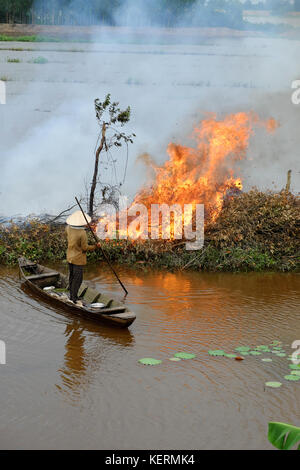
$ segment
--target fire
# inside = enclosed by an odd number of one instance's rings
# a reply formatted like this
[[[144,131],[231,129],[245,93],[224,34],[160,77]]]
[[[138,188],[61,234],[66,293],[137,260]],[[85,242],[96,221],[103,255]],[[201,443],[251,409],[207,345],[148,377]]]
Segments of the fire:
[[[194,130],[192,135],[195,145],[191,147],[170,143],[167,148],[168,160],[161,166],[157,165],[148,154],[144,154],[140,157],[146,166],[155,174],[150,186],[142,188],[137,194],[131,207],[136,204],[143,204],[147,209],[149,223],[151,219],[151,204],[166,204],[170,206],[177,204],[183,208],[185,204],[195,205],[204,204],[206,222],[214,222],[221,212],[225,199],[239,193],[243,188],[243,180],[238,174],[238,162],[246,158],[250,138],[256,125],[264,128],[271,132],[277,128],[277,122],[272,118],[266,121],[261,121],[255,113],[240,112],[235,114],[231,114],[218,121],[216,115],[210,114]],[[172,219],[170,223],[171,229],[171,239],[175,231],[174,223]]]
[[[147,162],[154,171],[155,179],[151,186],[143,189],[136,195],[134,203],[143,203],[149,210],[152,204],[204,204],[206,216],[212,221],[216,220],[222,209],[224,198],[229,194],[241,191],[243,187],[242,179],[236,175],[236,163],[245,158],[254,125],[259,123],[258,117],[252,113],[242,112],[226,116],[223,120],[217,120],[215,114],[202,121],[195,129],[192,136],[196,145],[192,147],[183,146],[179,144],[169,143],[167,150],[169,158],[161,167],[148,157]],[[262,123],[270,130],[275,128],[276,121],[270,119],[268,123]]]

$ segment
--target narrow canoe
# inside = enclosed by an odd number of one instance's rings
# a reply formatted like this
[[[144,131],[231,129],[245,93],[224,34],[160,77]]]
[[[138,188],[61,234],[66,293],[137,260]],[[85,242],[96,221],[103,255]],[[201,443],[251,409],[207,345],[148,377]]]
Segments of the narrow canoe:
[[[82,316],[94,321],[108,323],[115,326],[126,328],[132,324],[136,317],[124,304],[101,293],[93,289],[83,282],[79,291],[79,297],[83,306],[70,302],[68,295],[68,277],[59,272],[51,269],[37,263],[32,262],[23,257],[18,259],[19,268],[21,277],[30,288],[42,297],[54,304],[65,308],[70,312],[76,315]]]

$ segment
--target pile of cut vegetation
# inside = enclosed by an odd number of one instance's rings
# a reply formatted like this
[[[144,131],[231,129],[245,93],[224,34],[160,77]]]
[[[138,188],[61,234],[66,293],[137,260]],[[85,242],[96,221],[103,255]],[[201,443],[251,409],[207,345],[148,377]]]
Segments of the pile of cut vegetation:
[[[268,270],[291,271],[300,270],[300,201],[298,197],[289,192],[283,191],[276,193],[270,191],[264,192],[254,189],[230,198],[226,201],[218,219],[212,224],[206,224],[204,247],[199,250],[186,250],[185,242],[177,240],[172,241],[154,240],[139,241],[121,240],[112,240],[105,242],[105,247],[112,261],[136,265],[148,270],[148,266],[154,267],[185,270],[187,269],[217,271],[257,271]]]
[[[216,248],[233,247],[238,246],[245,249],[251,247],[255,247],[263,252],[267,252],[271,255],[282,257],[284,256],[293,259],[299,258],[300,250],[300,239],[299,235],[300,223],[300,198],[290,193],[283,191],[276,193],[270,191],[263,192],[254,189],[246,193],[243,193],[227,201],[217,221],[211,226],[207,227],[206,234],[206,243],[212,243]]]
[[[187,250],[183,240],[107,240],[102,242],[103,249],[112,262],[132,265],[143,269],[162,268],[173,270],[182,270],[237,271],[268,270],[295,271],[300,269],[300,202],[299,197],[284,191],[279,193],[263,192],[254,189],[249,192],[238,195],[227,200],[216,222],[206,225],[204,247],[199,250]],[[67,246],[64,225],[55,225],[35,220],[20,225],[14,224],[0,224],[0,264],[15,264],[19,256],[24,256],[35,261],[57,261],[65,259]],[[89,262],[98,261],[103,258],[101,251],[88,252]],[[90,243],[94,243],[91,237]]]

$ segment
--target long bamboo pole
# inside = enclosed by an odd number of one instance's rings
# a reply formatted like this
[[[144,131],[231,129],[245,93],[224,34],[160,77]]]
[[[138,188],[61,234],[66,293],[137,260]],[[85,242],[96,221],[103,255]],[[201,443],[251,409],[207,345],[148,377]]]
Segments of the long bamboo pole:
[[[121,286],[125,292],[125,296],[126,294],[127,296],[128,292],[124,285],[117,274],[110,262],[103,249],[100,244],[100,248],[105,259],[111,269]],[[96,242],[97,244],[99,241],[99,240],[92,229],[81,206],[80,202],[78,200],[76,196],[75,199],[85,219],[86,223]]]

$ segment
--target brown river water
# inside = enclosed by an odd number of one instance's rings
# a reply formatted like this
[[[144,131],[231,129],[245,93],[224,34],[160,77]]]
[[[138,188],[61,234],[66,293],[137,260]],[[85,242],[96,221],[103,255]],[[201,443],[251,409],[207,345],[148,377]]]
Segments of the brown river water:
[[[208,355],[208,349],[223,349],[229,353],[241,345],[255,346],[281,340],[286,352],[292,354],[291,343],[300,339],[300,274],[258,273],[235,274],[223,273],[171,273],[155,271],[143,272],[121,267],[119,273],[129,292],[126,302],[138,316],[129,330],[121,330],[79,319],[40,300],[21,286],[17,269],[0,267],[0,339],[6,343],[6,365],[0,365],[1,384],[0,403],[0,449],[272,449],[267,439],[268,422],[277,420],[300,426],[300,382],[288,382],[282,377],[289,372],[287,358],[268,354],[260,356],[246,356],[244,361]],[[105,266],[88,266],[84,277],[101,290],[121,298],[120,286]],[[179,350],[197,354],[194,359],[173,362],[168,359]],[[162,364],[146,367],[137,361],[144,356],[162,359]],[[283,382],[281,389],[264,387],[265,381]],[[273,362],[262,362],[261,357],[272,356]],[[65,272],[66,267],[62,264],[53,266]]]

